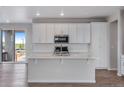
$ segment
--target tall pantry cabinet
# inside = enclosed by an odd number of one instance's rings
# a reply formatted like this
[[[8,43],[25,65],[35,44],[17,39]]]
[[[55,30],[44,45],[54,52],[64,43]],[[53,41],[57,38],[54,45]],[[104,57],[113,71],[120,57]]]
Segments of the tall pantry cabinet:
[[[109,42],[108,37],[108,23],[106,22],[92,22],[91,24],[92,38],[92,54],[93,52],[92,56],[93,54],[96,58],[96,68],[101,68],[101,69],[109,67],[108,66],[108,40]]]

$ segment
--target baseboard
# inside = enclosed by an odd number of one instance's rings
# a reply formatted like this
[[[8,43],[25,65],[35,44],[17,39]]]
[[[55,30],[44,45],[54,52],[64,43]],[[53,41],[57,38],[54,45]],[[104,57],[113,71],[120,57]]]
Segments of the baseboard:
[[[66,80],[68,81],[64,80],[37,80],[39,81],[35,80],[28,80],[28,83],[96,83],[96,81],[94,80]]]
[[[2,62],[2,64],[27,64],[27,62],[23,61],[17,62],[13,61],[11,62]]]
[[[106,67],[97,67],[94,69],[109,69]]]
[[[104,69],[111,70],[115,70],[116,72],[117,68],[112,68],[102,67],[98,67],[95,69]]]
[[[108,70],[115,70],[116,72],[117,68],[108,68]]]

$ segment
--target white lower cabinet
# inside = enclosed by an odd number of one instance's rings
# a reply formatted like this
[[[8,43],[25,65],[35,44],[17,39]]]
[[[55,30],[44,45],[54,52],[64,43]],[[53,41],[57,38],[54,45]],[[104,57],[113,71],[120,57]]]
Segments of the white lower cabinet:
[[[87,62],[87,60],[79,60],[81,59],[77,60],[71,59],[67,60],[66,58],[66,60],[58,59],[49,59],[51,60],[47,59],[45,60],[43,59],[39,60],[37,59],[33,59],[35,60],[30,60],[28,64],[28,82],[73,82],[71,83],[76,82],[83,82],[87,83],[90,82],[95,83],[95,65],[94,67],[95,62]]]

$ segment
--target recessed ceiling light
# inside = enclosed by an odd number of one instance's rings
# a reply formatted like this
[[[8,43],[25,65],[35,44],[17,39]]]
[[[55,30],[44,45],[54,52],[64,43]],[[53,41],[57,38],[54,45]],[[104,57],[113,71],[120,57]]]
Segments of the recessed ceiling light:
[[[63,9],[60,14],[60,16],[64,16],[64,14]]]
[[[36,16],[40,16],[40,14],[37,10]]]

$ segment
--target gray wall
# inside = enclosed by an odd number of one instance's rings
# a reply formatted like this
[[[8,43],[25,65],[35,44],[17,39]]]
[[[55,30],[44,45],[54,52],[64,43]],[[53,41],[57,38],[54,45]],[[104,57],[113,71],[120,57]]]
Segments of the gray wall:
[[[120,76],[121,76],[121,65],[120,60],[121,56],[124,52],[124,10],[120,10],[116,12],[118,13],[116,15],[109,18],[108,19],[109,22],[114,22],[112,21],[118,20],[117,27],[118,25],[117,30],[118,30],[117,33],[118,31],[117,36],[117,47],[118,45],[117,52],[117,57],[118,55],[117,60],[117,75]]]
[[[117,30],[118,26],[117,28],[117,21],[113,21],[115,22],[111,22],[110,25],[110,34],[109,32],[110,38],[110,66],[109,64],[110,67],[108,68],[113,69],[117,69],[117,41],[118,43],[117,38],[117,32],[118,34]]]

